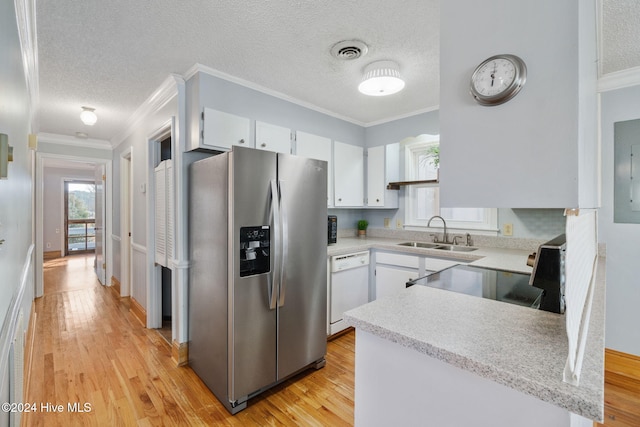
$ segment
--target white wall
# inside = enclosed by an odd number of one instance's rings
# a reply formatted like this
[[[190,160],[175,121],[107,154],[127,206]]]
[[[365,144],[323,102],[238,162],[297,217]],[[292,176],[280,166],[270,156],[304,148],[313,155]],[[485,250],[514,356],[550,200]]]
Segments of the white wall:
[[[602,169],[602,207],[599,211],[599,241],[606,244],[607,262],[606,347],[620,351],[640,356],[640,263],[640,224],[615,224],[613,215],[614,195],[614,123],[640,118],[640,86],[603,93],[601,97]]]
[[[44,212],[43,219],[43,239],[45,252],[54,251],[61,251],[63,247],[64,229],[64,179],[72,179],[94,181],[95,175],[93,170],[54,168],[44,168],[44,176],[43,207]]]
[[[0,132],[8,135],[9,145],[13,147],[14,161],[8,166],[8,179],[0,181],[0,238],[5,240],[0,249],[0,326],[0,402],[8,402],[8,378],[7,373],[8,341],[12,336],[8,330],[14,318],[9,311],[12,298],[18,294],[23,269],[27,264],[28,251],[33,241],[32,224],[32,194],[31,173],[33,161],[32,154],[27,146],[28,136],[30,129],[30,114],[28,102],[29,96],[26,86],[13,1],[1,1],[0,6],[0,50],[2,57],[0,64]],[[25,329],[29,321],[30,310],[34,295],[32,283],[25,283],[23,299],[17,301],[16,307],[23,310]],[[9,414],[0,410],[0,425],[8,425]]]

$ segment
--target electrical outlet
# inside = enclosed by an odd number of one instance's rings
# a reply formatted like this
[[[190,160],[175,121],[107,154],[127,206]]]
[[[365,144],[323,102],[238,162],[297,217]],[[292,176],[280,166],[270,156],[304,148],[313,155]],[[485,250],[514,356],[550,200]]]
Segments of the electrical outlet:
[[[506,236],[512,236],[513,234],[513,225],[510,223],[507,223],[503,224],[503,235]]]
[[[397,219],[396,224],[396,228],[398,229],[402,229],[403,227],[403,223],[401,219]]]
[[[49,249],[51,248],[51,243],[49,242],[46,243],[46,248]]]
[[[384,218],[384,228],[390,228],[390,223],[391,219],[389,218]]]

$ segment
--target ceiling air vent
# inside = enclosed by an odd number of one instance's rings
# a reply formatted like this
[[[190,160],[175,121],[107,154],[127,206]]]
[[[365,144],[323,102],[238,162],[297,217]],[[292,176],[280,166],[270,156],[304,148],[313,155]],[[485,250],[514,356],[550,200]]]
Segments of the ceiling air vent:
[[[331,51],[332,56],[339,59],[344,60],[353,60],[365,55],[367,53],[368,49],[367,45],[363,42],[356,40],[347,40],[339,42],[332,46]]]

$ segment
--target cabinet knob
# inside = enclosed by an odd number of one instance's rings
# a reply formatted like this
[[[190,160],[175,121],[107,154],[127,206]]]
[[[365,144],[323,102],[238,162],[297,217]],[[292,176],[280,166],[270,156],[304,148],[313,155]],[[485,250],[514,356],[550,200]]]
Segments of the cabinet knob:
[[[337,200],[341,202],[342,200],[342,198],[340,198]]]
[[[261,146],[261,147],[265,148],[263,147],[266,147],[266,143],[262,143]]]
[[[380,200],[381,199],[376,199],[376,202],[379,202]]]
[[[240,144],[244,144],[245,142],[245,140],[244,139],[240,139],[239,142]]]

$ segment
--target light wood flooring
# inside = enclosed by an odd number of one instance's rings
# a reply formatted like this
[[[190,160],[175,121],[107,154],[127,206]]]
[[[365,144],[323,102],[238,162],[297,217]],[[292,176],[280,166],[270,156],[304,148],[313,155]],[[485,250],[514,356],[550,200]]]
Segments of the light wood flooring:
[[[128,298],[119,299],[114,293],[99,284],[93,272],[93,255],[76,255],[45,262],[45,296],[35,301],[36,323],[32,361],[27,379],[26,402],[36,403],[39,412],[23,414],[23,426],[152,426],[156,425],[227,426],[337,426],[353,424],[354,392],[354,333],[350,332],[328,343],[327,366],[317,371],[307,371],[251,400],[247,409],[231,417],[189,367],[175,367],[171,359],[169,343],[156,331],[143,328],[130,312]],[[607,350],[605,361],[605,423],[593,426],[611,426],[640,427],[640,360]],[[68,403],[90,404],[90,412],[69,413]],[[40,404],[63,405],[63,412],[42,412]]]
[[[347,426],[353,424],[354,374],[354,332],[350,333],[328,343],[327,363],[324,368],[305,372],[249,401],[249,407],[235,416],[230,415],[189,367],[175,367],[171,359],[171,347],[156,331],[143,328],[129,311],[128,298],[121,299],[95,279],[92,256],[73,256],[46,262],[45,269],[45,295],[35,301],[36,323],[32,360],[27,381],[26,402],[36,403],[39,412],[23,414],[23,426],[151,426],[155,425],[178,426],[268,426],[284,425],[307,426]],[[88,404],[88,413],[70,413],[68,403]],[[42,412],[41,404],[63,405],[62,412]]]

